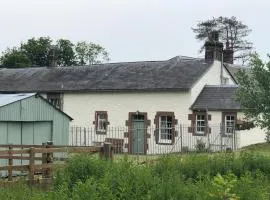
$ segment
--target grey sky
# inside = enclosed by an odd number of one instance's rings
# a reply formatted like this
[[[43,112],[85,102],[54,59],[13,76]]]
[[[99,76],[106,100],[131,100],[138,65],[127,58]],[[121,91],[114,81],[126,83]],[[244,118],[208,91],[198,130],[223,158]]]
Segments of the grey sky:
[[[170,58],[177,55],[181,55],[197,57],[200,56],[198,50],[201,44],[195,40],[191,27],[196,25],[198,21],[204,20],[216,16],[235,16],[249,26],[253,31],[250,35],[249,39],[253,42],[257,52],[265,58],[267,53],[270,53],[270,41],[269,43],[270,30],[268,21],[270,18],[270,1],[266,0],[249,1],[245,0],[228,0],[224,1],[210,0],[95,0],[0,0],[0,24],[1,30],[0,51],[4,50],[8,47],[16,46],[22,41],[32,37],[49,36],[54,39],[64,38],[69,39],[74,42],[84,40],[95,42],[100,44],[108,50],[112,62],[147,60],[161,60]]]

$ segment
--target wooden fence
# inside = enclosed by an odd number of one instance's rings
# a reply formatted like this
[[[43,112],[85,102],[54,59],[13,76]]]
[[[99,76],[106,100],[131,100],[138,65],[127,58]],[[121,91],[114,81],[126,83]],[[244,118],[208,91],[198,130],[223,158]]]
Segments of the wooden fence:
[[[52,172],[53,166],[57,165],[52,161],[54,160],[53,153],[99,153],[100,157],[108,159],[113,159],[113,151],[112,144],[105,142],[103,146],[89,146],[85,147],[63,146],[55,146],[49,143],[41,145],[0,145],[0,148],[5,148],[8,150],[0,150],[0,159],[8,160],[8,166],[0,166],[0,171],[8,171],[8,181],[13,181],[13,171],[27,171],[28,175],[29,183],[32,184],[34,183],[34,174],[40,174],[44,180],[52,180]],[[28,160],[30,164],[24,165],[14,165],[13,160]],[[41,164],[34,163],[40,160]],[[62,165],[63,163],[58,164]],[[60,158],[63,159],[63,157]]]

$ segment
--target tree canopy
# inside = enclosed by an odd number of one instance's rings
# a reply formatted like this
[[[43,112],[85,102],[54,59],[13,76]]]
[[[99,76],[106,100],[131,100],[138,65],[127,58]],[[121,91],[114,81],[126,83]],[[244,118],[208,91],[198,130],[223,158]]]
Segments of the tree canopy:
[[[78,42],[74,45],[70,40],[64,39],[60,39],[55,42],[49,37],[40,37],[38,38],[33,38],[29,39],[25,42],[21,43],[20,47],[9,48],[2,53],[0,60],[2,66],[7,68],[30,67],[58,66],[86,65],[90,65],[104,62],[109,61],[108,53],[105,48],[97,44],[90,42],[84,41]]]
[[[237,90],[236,96],[236,100],[240,102],[241,106],[243,109],[246,117],[251,120],[256,124],[263,128],[270,130],[270,61],[265,63],[261,60],[257,54],[256,54],[251,57],[250,63],[251,67],[250,71],[244,70],[240,70],[237,74],[237,79],[239,84],[239,88]]]
[[[251,30],[245,24],[238,20],[234,16],[230,17],[225,17],[221,16],[219,17],[210,19],[205,21],[199,22],[195,28],[192,28],[193,32],[196,34],[195,37],[198,40],[203,42],[207,41],[210,37],[211,32],[215,31],[219,32],[220,38],[220,42],[222,42],[224,46],[234,51],[235,55],[234,56],[235,60],[239,60],[244,64],[249,58],[251,52],[253,48],[251,42],[247,40],[247,36],[250,34]],[[203,45],[200,50],[201,52],[205,46]]]

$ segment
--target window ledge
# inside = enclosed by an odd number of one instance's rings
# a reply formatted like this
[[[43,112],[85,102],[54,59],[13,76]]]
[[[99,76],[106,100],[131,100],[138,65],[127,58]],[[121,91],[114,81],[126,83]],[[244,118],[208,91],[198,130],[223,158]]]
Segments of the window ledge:
[[[220,135],[223,137],[233,137],[233,133],[224,134],[224,133]]]
[[[96,134],[105,135],[107,134],[107,131],[98,131],[97,129]]]
[[[208,134],[204,133],[193,133],[193,136],[206,136]]]
[[[174,143],[171,142],[167,143],[163,142],[159,142],[156,144],[161,145],[172,145]]]

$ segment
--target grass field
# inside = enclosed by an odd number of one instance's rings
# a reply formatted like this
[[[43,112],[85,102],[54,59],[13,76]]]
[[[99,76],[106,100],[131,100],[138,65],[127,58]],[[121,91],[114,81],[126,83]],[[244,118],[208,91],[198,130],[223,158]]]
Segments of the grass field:
[[[270,155],[270,143],[260,143],[256,144],[250,145],[246,147],[244,147],[239,151],[253,151],[258,153],[262,153],[266,155]]]
[[[143,156],[117,156],[113,162],[99,159],[97,156],[77,155],[70,157],[67,163],[66,168],[58,170],[55,174],[55,179],[54,183],[50,189],[45,191],[35,188],[31,188],[23,183],[19,183],[6,187],[0,187],[0,199],[54,200],[71,200],[106,199],[151,200],[179,200],[236,200],[240,199],[249,200],[270,200],[270,144],[258,144],[246,147],[235,153],[189,154],[183,155],[155,156],[151,157]]]

